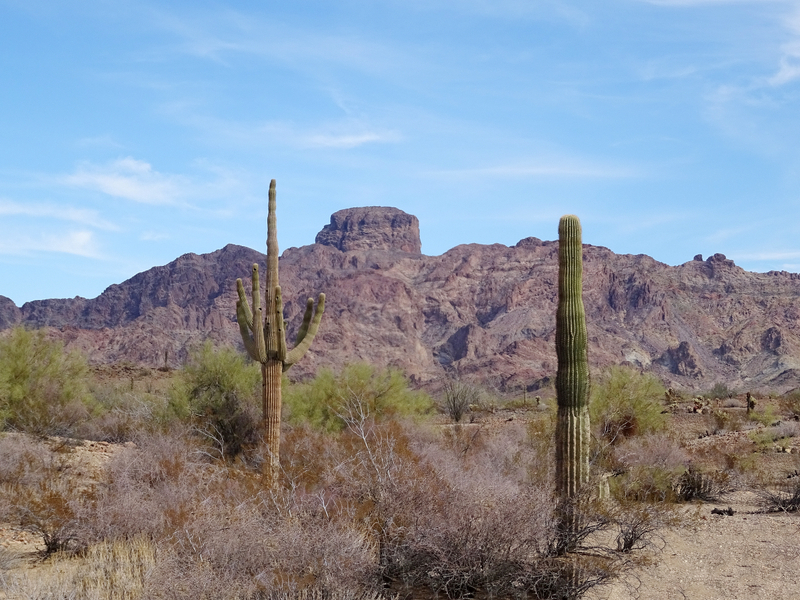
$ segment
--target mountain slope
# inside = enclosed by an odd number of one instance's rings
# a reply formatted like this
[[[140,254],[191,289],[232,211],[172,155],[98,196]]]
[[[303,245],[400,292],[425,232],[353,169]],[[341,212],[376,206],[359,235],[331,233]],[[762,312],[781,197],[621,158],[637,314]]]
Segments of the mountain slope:
[[[281,258],[281,281],[291,339],[300,323],[306,299],[322,291],[327,294],[326,315],[309,355],[290,372],[302,378],[322,366],[337,366],[357,360],[400,366],[420,384],[433,384],[449,371],[505,388],[536,388],[546,384],[556,369],[554,338],[557,285],[557,243],[526,238],[513,247],[474,244],[457,246],[439,257],[420,255],[418,219],[395,209],[372,207],[337,212],[312,245],[288,249]],[[603,247],[587,245],[584,251],[584,296],[590,340],[590,361],[594,367],[627,362],[649,370],[678,387],[700,389],[721,381],[736,388],[785,390],[800,385],[800,275],[786,272],[749,273],[720,254],[671,267],[644,255],[618,255]],[[240,346],[235,316],[235,278],[248,275],[252,262],[265,263],[264,255],[248,248],[232,245],[206,255],[188,254],[115,285],[96,298],[34,301],[19,307],[0,295],[0,329],[19,323],[53,328],[53,334],[87,353],[93,362],[129,361],[154,367],[163,364],[165,350],[174,366],[184,359],[190,347],[206,338]]]

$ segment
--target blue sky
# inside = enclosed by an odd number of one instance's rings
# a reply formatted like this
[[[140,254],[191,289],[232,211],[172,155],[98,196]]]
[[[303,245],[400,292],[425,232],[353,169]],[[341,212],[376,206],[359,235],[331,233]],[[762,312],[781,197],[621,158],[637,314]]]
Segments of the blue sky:
[[[526,236],[555,239],[560,214],[579,214],[586,243],[606,246],[618,253],[643,253],[673,265],[721,251],[748,270],[800,270],[800,1],[658,0],[355,0],[234,3],[0,0],[0,292],[18,303],[48,297],[96,296],[111,284],[189,252],[205,253],[231,242],[264,250],[267,186],[277,178],[280,249],[309,244],[337,209],[368,205],[395,206],[420,217],[423,253],[437,255],[462,242],[513,244]]]

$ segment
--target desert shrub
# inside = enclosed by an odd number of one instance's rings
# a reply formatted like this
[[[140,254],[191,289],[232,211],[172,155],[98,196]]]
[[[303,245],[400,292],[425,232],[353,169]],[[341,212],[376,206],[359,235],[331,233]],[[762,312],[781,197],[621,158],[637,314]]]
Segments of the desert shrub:
[[[609,444],[614,444],[627,437],[658,431],[665,427],[666,417],[663,413],[664,386],[654,375],[639,372],[631,368],[619,366],[612,366],[604,372],[593,382],[590,406],[590,419],[598,437]]]
[[[189,360],[180,373],[178,382],[173,390],[173,405],[179,413],[182,406],[188,407],[197,423],[197,430],[207,441],[211,451],[220,458],[236,456],[248,446],[258,442],[260,433],[259,424],[259,409],[257,404],[261,375],[258,365],[248,362],[242,354],[229,347],[215,348],[209,341],[190,354]]]
[[[764,488],[758,492],[759,500],[762,510],[766,512],[797,512],[800,508],[800,481],[794,478],[791,482],[780,485],[775,489]]]
[[[612,496],[618,501],[637,502],[654,502],[658,503],[673,502],[679,500],[674,486],[685,470],[677,467],[671,468],[649,465],[636,465],[618,474],[610,480],[609,485]]]
[[[750,420],[766,426],[769,426],[776,422],[779,418],[775,408],[772,404],[762,404],[759,408],[750,411],[749,416]]]
[[[614,511],[617,527],[616,548],[617,552],[628,553],[653,548],[660,551],[666,544],[662,534],[665,528],[682,524],[683,519],[677,512],[662,503],[656,504],[645,502],[626,503],[622,502]]]
[[[382,369],[363,363],[347,365],[337,374],[325,368],[312,380],[306,383],[292,384],[284,388],[283,400],[289,422],[293,424],[307,423],[327,431],[341,431],[345,426],[346,414],[354,410],[363,411],[378,420],[394,417],[424,414],[432,409],[433,403],[427,394],[411,389],[406,378],[399,370],[391,368]]]
[[[714,385],[705,395],[706,398],[715,399],[726,399],[731,398],[736,395],[736,392],[728,387],[726,384],[719,382],[714,384]]]
[[[706,416],[706,420],[710,426],[710,430],[714,435],[725,431],[740,431],[744,428],[746,421],[746,416],[744,413],[732,412],[720,409],[714,409]]]
[[[229,473],[224,468],[210,464],[206,454],[198,451],[199,441],[186,430],[173,429],[167,432],[139,433],[135,447],[125,448],[113,456],[105,466],[105,484],[98,489],[92,506],[79,514],[83,539],[95,543],[103,540],[143,536],[158,539],[181,527],[197,505],[206,500],[213,502],[213,497]]]
[[[21,434],[6,434],[0,441],[0,514],[0,518],[14,523],[24,530],[41,537],[44,548],[43,553],[47,555],[60,551],[79,549],[83,544],[78,525],[78,514],[82,504],[91,502],[93,494],[91,489],[82,489],[74,478],[64,475],[67,458],[66,453],[55,453],[41,444],[35,444]]]
[[[676,483],[676,493],[678,500],[686,502],[695,500],[708,501],[718,501],[723,494],[732,491],[729,473],[722,471],[705,472],[690,466],[681,476]]]
[[[92,406],[87,384],[87,368],[85,359],[76,352],[66,352],[61,342],[47,339],[43,330],[35,331],[17,327],[0,339],[0,427],[50,435],[69,434],[77,423],[89,418]]]
[[[683,468],[689,463],[689,456],[681,445],[672,437],[664,433],[653,433],[643,436],[626,439],[615,447],[613,454],[615,461],[624,468],[635,466],[652,466],[667,469]]]
[[[473,384],[460,380],[448,380],[445,384],[439,404],[440,410],[446,414],[456,423],[460,422],[463,416],[470,411],[470,406],[478,404],[481,394],[481,390]]]
[[[722,404],[723,407],[728,408],[746,408],[745,403],[747,402],[734,397],[729,398],[725,398]]]
[[[152,432],[169,426],[177,417],[174,410],[174,406],[167,395],[140,391],[131,391],[128,385],[115,385],[106,383],[102,385],[93,385],[91,391],[98,409],[97,414],[87,421],[80,423],[75,430],[75,435],[81,439],[120,443],[134,440],[142,432]],[[183,403],[184,418],[188,413],[188,405]]]
[[[791,417],[796,419],[800,418],[800,389],[795,389],[786,393],[780,398],[779,403],[781,409]]]

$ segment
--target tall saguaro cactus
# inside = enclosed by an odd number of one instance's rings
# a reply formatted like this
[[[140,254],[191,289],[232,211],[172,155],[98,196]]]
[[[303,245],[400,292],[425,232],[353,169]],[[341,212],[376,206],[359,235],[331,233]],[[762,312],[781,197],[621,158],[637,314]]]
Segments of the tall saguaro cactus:
[[[558,494],[568,512],[563,518],[566,529],[572,532],[576,526],[572,503],[580,488],[587,481],[589,472],[589,442],[590,436],[588,407],[589,397],[589,377],[585,312],[582,297],[582,246],[580,221],[574,214],[561,217],[559,225],[559,285],[556,324],[556,347],[558,363],[556,386],[558,409],[556,432],[556,486]]]
[[[279,274],[279,255],[276,222],[276,180],[270,182],[269,193],[267,229],[267,274],[265,300],[265,307],[261,308],[259,270],[257,263],[252,266],[252,310],[247,300],[242,280],[237,278],[237,319],[245,348],[250,356],[261,364],[262,378],[262,413],[265,442],[269,451],[269,459],[265,467],[265,474],[271,484],[276,484],[279,471],[281,401],[281,375],[303,357],[309,348],[317,332],[324,311],[325,294],[320,292],[315,311],[312,297],[307,300],[305,313],[293,350],[287,350]]]

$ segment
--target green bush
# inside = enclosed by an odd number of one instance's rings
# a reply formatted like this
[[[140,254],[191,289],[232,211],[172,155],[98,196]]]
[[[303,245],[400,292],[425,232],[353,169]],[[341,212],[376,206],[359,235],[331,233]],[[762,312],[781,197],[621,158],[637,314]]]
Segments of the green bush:
[[[593,382],[590,406],[590,419],[597,436],[608,443],[613,444],[627,437],[659,431],[663,429],[666,423],[666,415],[662,414],[665,389],[660,381],[653,375],[639,372],[631,368],[619,366],[612,366],[605,371]]]
[[[357,410],[377,420],[400,416],[406,416],[428,413],[434,406],[429,396],[423,392],[411,390],[407,380],[401,371],[392,368],[380,369],[364,363],[346,365],[339,374],[325,368],[312,380],[306,383],[292,384],[284,387],[283,400],[289,422],[295,424],[307,423],[327,431],[339,431],[346,425],[343,417],[348,411]]]
[[[736,395],[736,392],[728,387],[726,384],[718,382],[712,387],[710,391],[705,394],[705,397],[711,399],[722,399],[731,398]]]
[[[800,389],[796,388],[788,392],[780,398],[779,405],[781,409],[791,417],[797,419],[800,415]]]
[[[66,352],[61,341],[47,339],[44,330],[30,330],[17,326],[0,339],[0,426],[5,429],[11,428],[32,433],[53,435],[70,433],[75,425],[91,416],[92,403],[87,381],[88,368],[84,357],[76,352]]]
[[[619,501],[656,502],[674,502],[678,499],[675,487],[686,469],[679,467],[667,467],[659,465],[635,465],[628,470],[610,480],[612,496]]]
[[[247,445],[256,443],[259,438],[259,412],[258,401],[261,379],[260,369],[258,365],[248,361],[242,354],[229,347],[214,347],[211,342],[207,342],[191,353],[188,362],[179,373],[178,380],[172,391],[172,408],[177,415],[190,414],[198,421],[198,431],[208,439],[221,457],[238,455]]]

